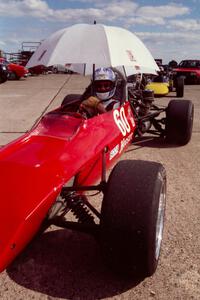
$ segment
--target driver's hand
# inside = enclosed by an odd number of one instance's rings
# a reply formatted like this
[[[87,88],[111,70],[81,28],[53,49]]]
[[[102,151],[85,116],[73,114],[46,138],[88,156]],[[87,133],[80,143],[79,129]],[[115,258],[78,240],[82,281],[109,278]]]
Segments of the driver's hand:
[[[85,100],[81,103],[81,106],[84,108],[96,108],[98,105],[100,101],[97,97],[93,96],[91,96]]]

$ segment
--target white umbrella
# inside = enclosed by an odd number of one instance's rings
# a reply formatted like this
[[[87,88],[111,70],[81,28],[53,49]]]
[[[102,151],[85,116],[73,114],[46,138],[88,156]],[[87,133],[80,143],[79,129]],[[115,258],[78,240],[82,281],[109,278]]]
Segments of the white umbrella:
[[[90,25],[86,24],[77,24],[58,31],[42,42],[30,59],[26,67],[28,68],[40,65],[50,66],[56,64],[73,64],[71,69],[78,70],[83,69],[83,64],[85,65],[84,70],[84,74],[92,74],[93,70],[93,65],[104,67],[113,67],[124,66],[133,68],[133,73],[144,73],[143,70],[148,70],[148,73],[154,73],[159,69],[150,52],[138,37],[128,30],[118,27],[107,26],[100,24],[94,24]]]

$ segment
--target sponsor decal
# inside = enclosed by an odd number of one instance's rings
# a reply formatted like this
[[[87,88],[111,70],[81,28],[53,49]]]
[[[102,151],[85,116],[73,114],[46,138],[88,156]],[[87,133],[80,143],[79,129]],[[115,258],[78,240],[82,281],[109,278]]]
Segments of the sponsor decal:
[[[138,70],[140,70],[140,66],[136,65],[135,64],[135,69]]]
[[[109,160],[112,160],[119,152],[119,144],[118,144],[110,151]]]
[[[126,52],[130,61],[136,61],[136,60],[131,50],[126,50]]]
[[[120,149],[119,153],[121,153],[124,149],[130,142],[132,139],[132,132],[128,137],[124,138],[123,137],[123,141],[122,139],[120,145]]]

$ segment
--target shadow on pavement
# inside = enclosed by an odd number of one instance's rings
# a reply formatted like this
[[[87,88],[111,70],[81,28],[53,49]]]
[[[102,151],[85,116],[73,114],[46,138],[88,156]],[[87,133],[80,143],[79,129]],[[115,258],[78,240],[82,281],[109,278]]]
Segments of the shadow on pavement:
[[[132,143],[129,148],[125,151],[126,153],[134,151],[143,147],[156,148],[176,148],[181,146],[176,144],[171,144],[167,143],[163,137],[157,137],[149,135],[150,136],[146,135],[147,136],[137,137],[133,139]]]
[[[7,270],[7,272],[11,279],[20,285],[28,289],[35,291],[54,297],[68,299],[99,299],[107,297],[111,297],[122,293],[139,284],[141,281],[123,279],[116,276],[107,269],[102,260],[98,243],[90,236],[64,229],[60,230],[50,231],[36,237]]]

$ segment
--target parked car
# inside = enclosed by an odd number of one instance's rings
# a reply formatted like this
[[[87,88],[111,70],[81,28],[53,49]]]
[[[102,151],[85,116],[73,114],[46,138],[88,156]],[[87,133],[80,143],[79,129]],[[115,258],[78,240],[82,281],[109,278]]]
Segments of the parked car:
[[[69,69],[69,65],[67,64],[65,65],[58,64],[51,66],[51,68],[52,72],[56,74],[57,73],[71,73],[69,74],[74,73]]]
[[[28,68],[29,73],[34,76],[35,75],[46,74],[48,72],[48,68],[42,65],[40,65],[30,68]]]
[[[23,66],[19,65],[15,63],[11,63],[4,58],[0,58],[0,63],[1,63],[5,66],[7,67],[8,71],[8,79],[13,79],[18,80],[22,77],[24,77],[28,74],[28,70]]]
[[[200,82],[200,60],[182,60],[178,65],[177,67],[173,69],[173,73],[176,78],[181,77],[183,78],[185,83],[188,84],[199,84]]]

